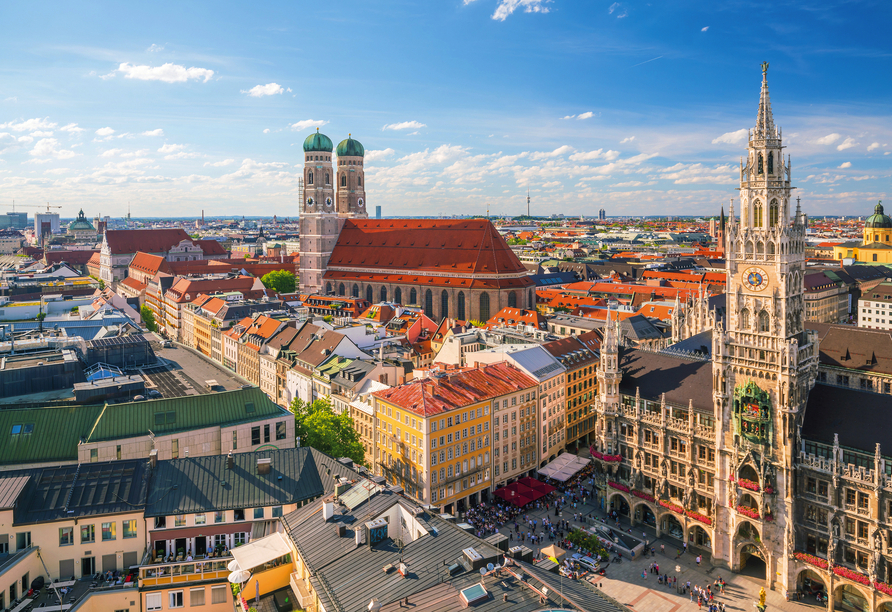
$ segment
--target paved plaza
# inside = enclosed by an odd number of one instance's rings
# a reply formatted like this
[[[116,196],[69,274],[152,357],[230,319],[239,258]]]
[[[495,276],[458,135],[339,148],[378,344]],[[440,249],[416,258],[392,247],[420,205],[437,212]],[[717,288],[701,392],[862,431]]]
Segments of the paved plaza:
[[[669,538],[657,539],[653,529],[638,522],[631,533],[640,538],[644,533],[656,551],[656,557],[638,558],[608,565],[605,576],[588,577],[606,594],[633,610],[652,612],[672,612],[697,609],[697,604],[691,600],[690,592],[681,596],[675,589],[659,584],[657,575],[647,572],[654,561],[659,565],[660,573],[676,578],[679,586],[689,581],[704,588],[710,584],[715,591],[715,580],[720,577],[727,582],[724,595],[717,594],[715,602],[724,602],[726,610],[754,612],[760,589],[764,583],[764,579],[733,572],[712,566],[705,551],[689,546],[688,552],[676,556],[682,542]],[[812,598],[807,601],[786,601],[783,594],[767,590],[767,609],[803,612],[818,612],[827,606],[819,604]],[[572,521],[574,513],[602,518],[606,515],[590,503],[582,507],[565,509],[559,518],[570,521],[572,526],[586,527],[586,522]],[[519,542],[515,536],[508,546],[523,544],[537,553],[552,542],[546,537],[539,543]],[[528,518],[540,521],[547,514],[552,521],[556,519],[553,508],[548,511],[544,509],[528,512]],[[622,517],[619,525],[626,530],[630,528],[629,519]],[[697,554],[703,555],[700,567],[695,561]],[[509,525],[499,531],[509,537]],[[660,544],[665,545],[665,555],[660,552]],[[642,572],[646,572],[646,579],[642,579]]]

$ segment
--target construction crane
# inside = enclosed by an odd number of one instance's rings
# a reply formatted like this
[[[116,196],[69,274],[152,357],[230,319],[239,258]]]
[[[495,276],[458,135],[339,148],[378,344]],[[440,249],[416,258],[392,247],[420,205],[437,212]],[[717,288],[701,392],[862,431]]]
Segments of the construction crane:
[[[17,206],[22,207],[42,208],[45,206],[47,210],[46,212],[49,213],[51,208],[61,209],[63,206],[54,205],[50,205],[48,202],[44,205],[24,204],[20,204]],[[12,205],[14,213],[15,211],[16,204],[13,199],[13,203]]]

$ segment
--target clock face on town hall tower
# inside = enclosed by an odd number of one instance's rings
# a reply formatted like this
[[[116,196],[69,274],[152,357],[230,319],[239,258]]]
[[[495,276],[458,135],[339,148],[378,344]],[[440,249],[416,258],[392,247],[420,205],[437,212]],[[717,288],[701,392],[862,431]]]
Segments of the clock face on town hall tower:
[[[751,267],[744,270],[742,274],[742,279],[744,286],[752,291],[761,291],[768,287],[769,281],[766,271],[757,267]]]

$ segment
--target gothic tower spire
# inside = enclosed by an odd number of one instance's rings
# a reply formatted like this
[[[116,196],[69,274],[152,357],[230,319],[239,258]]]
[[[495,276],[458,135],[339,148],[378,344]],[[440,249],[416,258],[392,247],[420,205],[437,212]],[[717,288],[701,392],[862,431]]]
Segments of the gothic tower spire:
[[[779,138],[773,120],[767,78],[768,62],[763,62],[761,66],[763,75],[758,113],[756,123],[753,132],[752,138],[757,139]]]

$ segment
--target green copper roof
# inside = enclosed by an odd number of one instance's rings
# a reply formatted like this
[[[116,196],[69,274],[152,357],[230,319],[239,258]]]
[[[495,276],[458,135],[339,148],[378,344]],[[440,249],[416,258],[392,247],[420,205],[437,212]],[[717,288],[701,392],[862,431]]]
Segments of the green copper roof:
[[[320,133],[317,127],[317,132],[312,134],[305,139],[303,146],[304,152],[331,152],[333,148],[333,144],[330,138],[325,135]]]
[[[82,209],[81,209],[77,218],[69,226],[69,231],[76,230],[86,230],[95,231],[95,229],[91,223],[87,220]]]
[[[89,434],[91,429],[102,410],[102,406],[28,408],[23,409],[7,408],[0,410],[0,465],[11,465],[27,463],[58,462],[76,462],[78,457],[78,441]]]
[[[349,137],[338,144],[337,151],[338,157],[351,156],[360,157],[364,157],[364,146],[358,141]]]
[[[875,213],[866,219],[865,228],[892,228],[892,218],[884,214],[884,209],[880,201],[875,207]]]

